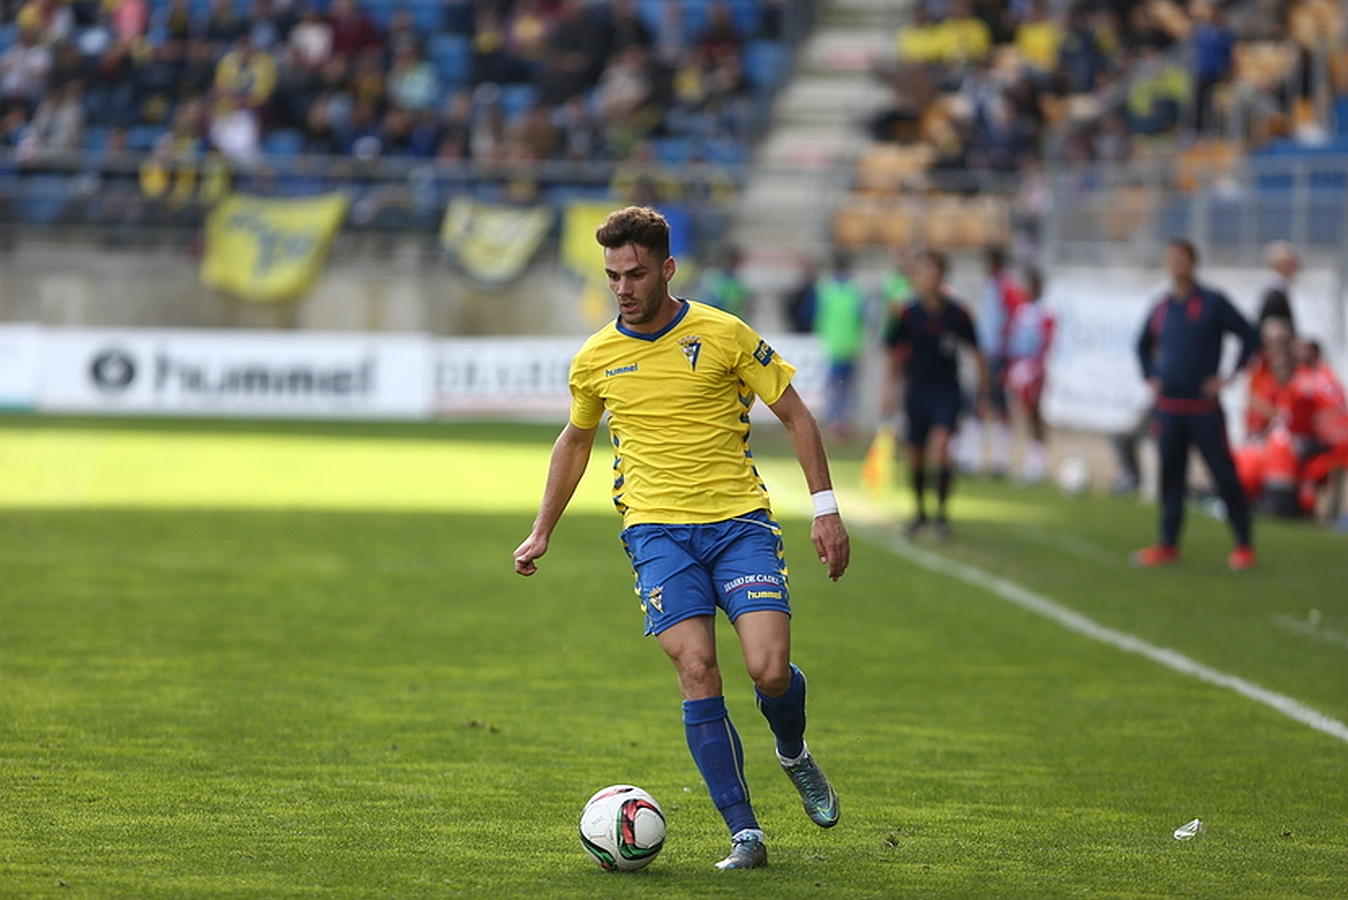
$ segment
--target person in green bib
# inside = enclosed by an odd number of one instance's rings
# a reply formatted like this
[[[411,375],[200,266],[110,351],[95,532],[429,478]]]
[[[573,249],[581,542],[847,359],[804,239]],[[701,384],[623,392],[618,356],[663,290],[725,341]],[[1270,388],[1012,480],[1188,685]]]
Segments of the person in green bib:
[[[829,361],[828,390],[824,423],[831,435],[839,439],[847,439],[852,433],[852,413],[857,363],[864,345],[865,325],[865,294],[851,273],[851,261],[844,253],[835,253],[831,270],[820,278],[815,287],[816,301],[814,332],[820,339]]]

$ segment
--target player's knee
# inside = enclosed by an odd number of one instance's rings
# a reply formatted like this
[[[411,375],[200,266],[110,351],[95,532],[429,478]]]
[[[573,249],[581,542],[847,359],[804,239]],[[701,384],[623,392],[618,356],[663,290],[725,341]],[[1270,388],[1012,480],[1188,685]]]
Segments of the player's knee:
[[[722,693],[722,683],[718,665],[713,661],[699,656],[678,659],[679,680],[685,697],[694,698],[715,696]]]
[[[751,665],[749,674],[753,680],[758,691],[770,697],[782,696],[791,686],[792,674],[787,660],[764,660],[759,665]]]

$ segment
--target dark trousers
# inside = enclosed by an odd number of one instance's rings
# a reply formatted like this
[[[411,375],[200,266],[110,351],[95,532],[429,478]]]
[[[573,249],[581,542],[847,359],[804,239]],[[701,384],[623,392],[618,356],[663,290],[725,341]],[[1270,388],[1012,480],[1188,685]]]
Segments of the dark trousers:
[[[1190,414],[1159,412],[1155,413],[1160,458],[1161,526],[1161,544],[1168,546],[1177,546],[1183,519],[1190,445],[1197,446],[1225,504],[1229,523],[1238,544],[1249,544],[1251,539],[1251,518],[1249,506],[1238,479],[1227,438],[1224,414],[1218,411]]]

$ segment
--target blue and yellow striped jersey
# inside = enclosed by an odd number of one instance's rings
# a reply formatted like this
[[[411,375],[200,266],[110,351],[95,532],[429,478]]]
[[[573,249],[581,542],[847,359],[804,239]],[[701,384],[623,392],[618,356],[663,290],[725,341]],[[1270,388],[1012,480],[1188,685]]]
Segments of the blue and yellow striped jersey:
[[[755,467],[749,445],[749,411],[756,395],[771,405],[781,398],[796,370],[740,319],[696,301],[683,301],[683,309],[665,329],[648,335],[630,331],[616,321],[590,336],[573,359],[570,372],[571,424],[584,429],[596,428],[607,409],[615,459],[613,499],[627,526],[644,523],[691,524],[720,521],[757,509],[769,509],[768,493]]]

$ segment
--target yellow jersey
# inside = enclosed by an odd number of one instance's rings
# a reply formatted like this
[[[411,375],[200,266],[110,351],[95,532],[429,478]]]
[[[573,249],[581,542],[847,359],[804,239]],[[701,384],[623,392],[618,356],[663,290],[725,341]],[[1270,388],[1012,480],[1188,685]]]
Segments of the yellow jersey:
[[[796,368],[786,362],[741,319],[701,303],[681,299],[682,307],[671,324],[653,334],[634,333],[616,320],[587,339],[573,359],[570,372],[571,424],[584,430],[596,427],[607,409],[614,454],[613,502],[628,526],[644,523],[696,524],[720,521],[770,506],[768,493],[754,464],[749,444],[750,411],[756,395],[771,405],[787,390]]]

